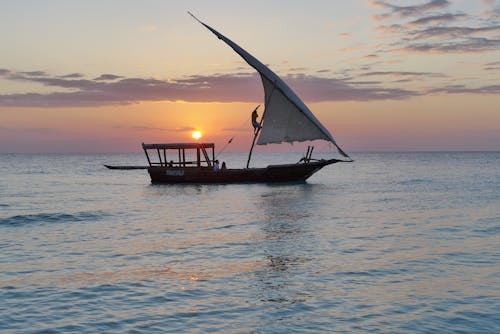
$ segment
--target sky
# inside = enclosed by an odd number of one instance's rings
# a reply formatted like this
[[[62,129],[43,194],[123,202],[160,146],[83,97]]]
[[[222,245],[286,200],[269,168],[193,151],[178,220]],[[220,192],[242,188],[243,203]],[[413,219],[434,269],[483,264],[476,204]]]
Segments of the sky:
[[[385,151],[500,151],[500,0],[307,0],[204,1],[200,0],[166,1],[89,0],[83,1],[21,1],[0,1],[0,152],[135,152],[141,149],[140,143],[192,142],[191,131],[198,130],[203,133],[202,141],[224,146],[230,138],[235,138],[227,151],[247,151],[252,139],[251,111],[264,100],[260,77],[236,53],[188,15],[189,11],[238,44],[276,72],[302,99],[346,152]],[[263,150],[282,150],[283,145],[270,145]],[[285,150],[294,150],[302,146],[285,144]]]

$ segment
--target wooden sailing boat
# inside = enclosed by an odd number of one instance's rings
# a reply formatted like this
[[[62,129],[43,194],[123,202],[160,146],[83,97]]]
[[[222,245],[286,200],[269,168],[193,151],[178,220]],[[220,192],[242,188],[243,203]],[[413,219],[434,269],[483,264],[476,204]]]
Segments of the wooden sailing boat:
[[[330,133],[319,121],[304,103],[282,79],[266,66],[235,43],[189,13],[196,20],[228,45],[260,74],[265,93],[265,109],[260,122],[255,128],[253,141],[249,154],[246,168],[236,169],[222,169],[214,168],[215,160],[214,143],[147,144],[142,145],[149,163],[148,171],[153,183],[230,183],[303,181],[325,166],[339,162],[349,162],[353,160],[324,159],[318,160],[311,158],[313,147],[309,147],[305,156],[299,162],[290,164],[270,165],[263,168],[249,168],[250,161],[254,144],[261,145],[273,143],[288,143],[315,140],[325,140],[333,144],[338,150],[341,155],[349,159],[348,155],[339,147]]]

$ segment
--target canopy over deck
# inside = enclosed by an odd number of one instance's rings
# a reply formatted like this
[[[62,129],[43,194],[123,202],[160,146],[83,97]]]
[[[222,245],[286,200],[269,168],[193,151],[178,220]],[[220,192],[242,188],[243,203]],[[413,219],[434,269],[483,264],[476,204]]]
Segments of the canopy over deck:
[[[142,143],[142,146],[150,166],[183,167],[211,167],[215,160],[215,143],[158,143],[148,144]],[[148,154],[148,150],[156,151],[158,153],[152,155]],[[167,154],[168,150],[173,150],[177,152],[172,153],[171,151]]]
[[[215,144],[213,143],[162,143],[148,144],[142,143],[143,150],[144,149],[185,149],[210,148],[214,148]]]

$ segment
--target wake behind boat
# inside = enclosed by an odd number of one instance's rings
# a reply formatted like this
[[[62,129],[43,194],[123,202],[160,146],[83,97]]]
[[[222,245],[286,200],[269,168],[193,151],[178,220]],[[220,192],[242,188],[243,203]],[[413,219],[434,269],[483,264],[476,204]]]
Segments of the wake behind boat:
[[[303,181],[325,166],[339,162],[352,162],[349,156],[339,147],[331,134],[305,104],[283,80],[266,66],[235,43],[188,12],[194,19],[204,26],[229,46],[260,74],[265,94],[264,111],[259,123],[257,109],[252,112],[253,140],[249,153],[246,168],[234,169],[220,168],[215,156],[213,143],[181,143],[159,144],[141,144],[149,162],[148,172],[151,177],[152,183],[223,183],[278,182]],[[273,165],[261,168],[249,168],[254,145],[264,145],[274,143],[288,143],[308,141],[324,140],[334,145],[340,154],[350,160],[328,159],[312,159],[313,146],[309,146],[305,156],[297,163]]]

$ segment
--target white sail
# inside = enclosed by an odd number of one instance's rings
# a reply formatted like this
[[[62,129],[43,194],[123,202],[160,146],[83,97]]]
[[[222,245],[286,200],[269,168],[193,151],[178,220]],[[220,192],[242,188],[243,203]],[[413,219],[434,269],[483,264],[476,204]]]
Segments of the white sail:
[[[194,15],[188,12],[194,18],[227,44],[260,74],[263,84],[265,92],[265,101],[266,101],[263,126],[257,144],[261,145],[263,144],[302,141],[321,139],[329,141],[333,143],[341,154],[348,157],[340,148],[336,143],[333,137],[329,132],[317,119],[305,104],[282,79],[266,66],[235,43],[211,27],[197,19]]]

